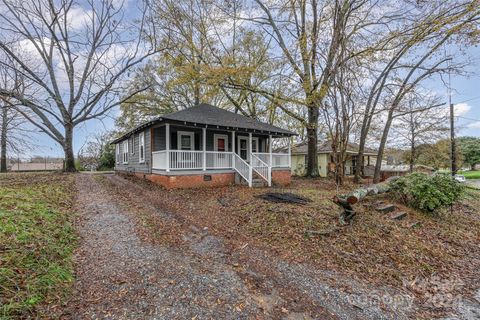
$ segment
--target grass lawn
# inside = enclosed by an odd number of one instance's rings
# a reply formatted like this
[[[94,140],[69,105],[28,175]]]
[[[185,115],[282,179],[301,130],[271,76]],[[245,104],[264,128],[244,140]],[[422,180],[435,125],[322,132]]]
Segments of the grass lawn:
[[[480,171],[462,171],[458,174],[464,175],[466,179],[480,179]]]
[[[73,191],[73,175],[42,173],[9,173],[0,175],[0,319],[55,317],[55,313],[66,298],[73,280],[72,252],[75,244],[75,236],[72,224],[73,215],[71,210]]]

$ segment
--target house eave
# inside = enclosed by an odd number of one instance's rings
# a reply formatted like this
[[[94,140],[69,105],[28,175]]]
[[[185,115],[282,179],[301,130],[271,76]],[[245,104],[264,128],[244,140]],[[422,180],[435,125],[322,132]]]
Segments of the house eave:
[[[132,135],[139,131],[146,129],[158,124],[164,124],[168,123],[170,124],[191,127],[203,128],[212,129],[216,129],[224,131],[231,131],[257,134],[266,135],[272,135],[273,138],[278,138],[296,136],[297,134],[293,132],[283,132],[271,131],[255,129],[238,127],[234,127],[215,125],[193,122],[181,121],[162,118],[157,118],[138,126],[127,133],[116,139],[110,142],[110,144],[116,144],[128,138]]]

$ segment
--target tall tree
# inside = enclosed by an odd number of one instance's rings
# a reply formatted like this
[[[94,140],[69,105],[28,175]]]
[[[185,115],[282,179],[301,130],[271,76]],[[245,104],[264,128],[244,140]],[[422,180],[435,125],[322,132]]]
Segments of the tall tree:
[[[444,103],[439,103],[439,98],[435,97],[429,97],[424,94],[410,94],[406,101],[403,109],[406,114],[398,117],[393,125],[394,131],[401,139],[400,143],[405,145],[409,150],[407,157],[410,169],[410,173],[414,171],[414,166],[418,161],[419,154],[417,150],[420,145],[431,144],[445,135],[448,131],[448,119]]]
[[[480,164],[480,138],[472,137],[460,137],[457,139],[460,150],[459,151],[463,156],[463,160],[464,164],[470,166],[471,170],[475,170],[475,165]]]
[[[359,181],[363,164],[363,155],[371,123],[375,116],[381,111],[386,110],[386,118],[380,143],[379,154],[375,172],[374,181],[379,181],[381,161],[389,131],[397,110],[406,95],[424,80],[439,72],[446,72],[448,67],[447,62],[452,58],[438,55],[444,44],[465,32],[469,32],[473,23],[479,20],[479,0],[472,1],[454,1],[448,2],[440,1],[410,3],[410,12],[392,32],[388,33],[385,42],[385,58],[378,59],[376,68],[372,69],[372,83],[364,111],[360,137],[359,163],[355,179]]]
[[[65,171],[75,171],[73,145],[74,129],[84,122],[106,116],[110,110],[125,100],[146,89],[139,88],[126,96],[122,96],[126,90],[124,81],[130,69],[139,64],[157,51],[148,41],[144,41],[144,37],[150,37],[148,7],[141,1],[136,24],[127,21],[123,2],[108,0],[89,0],[85,1],[69,0],[33,0],[29,1],[11,0],[1,0],[0,21],[0,50],[15,63],[5,67],[16,68],[31,84],[29,89],[19,93],[0,86],[0,94],[14,100],[25,108],[18,109],[32,124],[62,146],[65,156]]]

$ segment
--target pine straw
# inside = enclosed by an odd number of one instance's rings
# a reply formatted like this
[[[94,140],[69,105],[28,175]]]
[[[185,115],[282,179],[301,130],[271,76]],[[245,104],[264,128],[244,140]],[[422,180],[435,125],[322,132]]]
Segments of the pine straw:
[[[379,200],[392,201],[380,196],[369,198],[355,206],[357,214],[352,225],[338,228],[338,208],[331,200],[336,193],[336,186],[329,180],[295,179],[291,187],[274,191],[297,193],[314,201],[305,205],[273,203],[255,197],[272,189],[252,189],[237,186],[209,189],[198,189],[166,191],[147,182],[140,182],[150,189],[159,189],[151,203],[161,205],[195,225],[209,228],[210,232],[219,234],[229,239],[266,248],[290,261],[312,264],[316,267],[331,270],[378,285],[386,284],[407,289],[409,283],[415,279],[437,276],[443,279],[461,279],[465,285],[461,289],[463,294],[480,286],[480,208],[480,193],[470,190],[462,202],[436,216],[429,216],[396,203],[399,209],[409,214],[403,221],[392,220],[374,209]],[[337,229],[326,236],[307,237],[304,232]],[[425,292],[410,291],[421,301]],[[348,185],[338,192],[343,193],[353,188],[353,185]],[[410,227],[415,222],[421,223],[418,227]]]

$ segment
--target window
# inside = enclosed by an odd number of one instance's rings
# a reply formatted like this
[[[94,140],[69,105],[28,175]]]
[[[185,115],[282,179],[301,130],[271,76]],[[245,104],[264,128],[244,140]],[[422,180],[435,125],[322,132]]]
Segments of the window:
[[[139,161],[140,163],[144,163],[145,161],[145,132],[141,132],[139,135]]]
[[[120,162],[120,144],[116,143],[118,144],[115,144],[116,150],[116,163],[119,164]]]
[[[245,160],[248,160],[248,138],[239,136],[238,139],[238,148],[240,157]]]
[[[227,152],[228,150],[228,137],[227,135],[219,134],[214,134],[214,151],[223,152]]]
[[[132,155],[135,154],[135,135],[133,134],[131,138],[131,149],[130,151]]]
[[[124,140],[123,145],[123,164],[128,164],[128,150],[129,146],[128,139],[126,140]]]
[[[254,153],[259,152],[259,141],[258,137],[253,137],[252,140],[252,148],[251,152]]]
[[[178,150],[194,150],[194,132],[178,131],[178,141],[177,139],[178,146]]]

